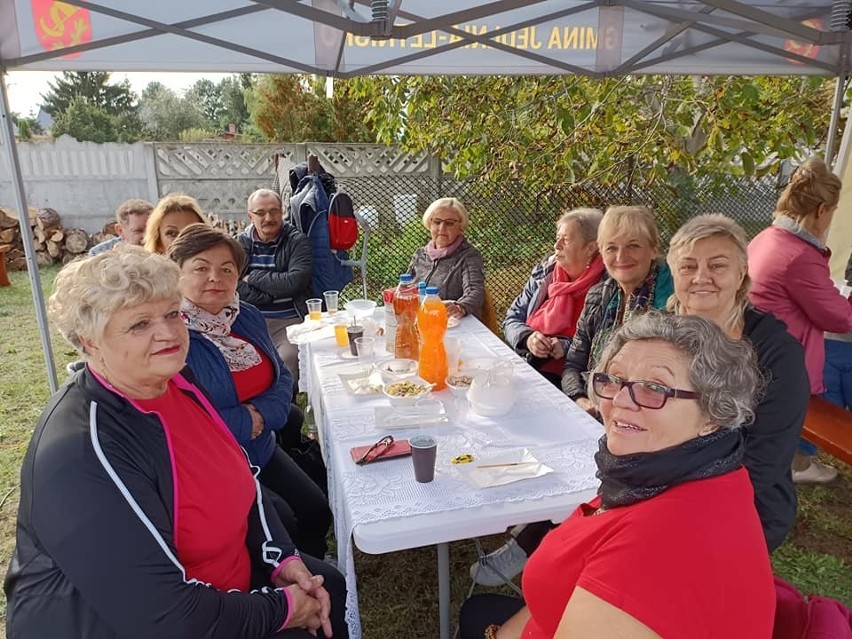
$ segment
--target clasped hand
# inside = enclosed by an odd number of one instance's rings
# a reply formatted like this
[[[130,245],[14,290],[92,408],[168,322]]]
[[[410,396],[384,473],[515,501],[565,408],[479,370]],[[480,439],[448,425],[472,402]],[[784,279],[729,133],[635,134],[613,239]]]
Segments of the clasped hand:
[[[312,634],[316,635],[317,630],[321,627],[326,637],[332,637],[330,617],[331,604],[329,595],[323,586],[324,578],[320,575],[312,575],[301,560],[290,560],[275,577],[273,582],[276,587],[286,589],[290,596],[291,613],[286,628],[305,628]]]
[[[566,355],[561,341],[556,337],[549,337],[538,331],[534,331],[527,339],[527,348],[532,355],[539,358],[547,358],[562,359]]]

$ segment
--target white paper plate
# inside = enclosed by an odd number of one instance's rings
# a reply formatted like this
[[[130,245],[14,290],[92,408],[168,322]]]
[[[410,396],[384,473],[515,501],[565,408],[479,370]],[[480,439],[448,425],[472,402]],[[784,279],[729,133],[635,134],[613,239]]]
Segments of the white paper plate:
[[[376,396],[382,394],[383,386],[383,382],[380,374],[374,369],[368,376],[362,371],[347,373],[339,373],[338,376],[342,383],[344,389],[348,394],[358,396]]]

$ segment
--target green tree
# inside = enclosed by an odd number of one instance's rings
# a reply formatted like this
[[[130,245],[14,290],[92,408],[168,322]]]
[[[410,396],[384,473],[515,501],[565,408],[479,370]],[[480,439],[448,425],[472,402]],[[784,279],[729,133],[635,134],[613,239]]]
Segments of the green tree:
[[[138,114],[137,97],[126,80],[114,85],[109,83],[109,72],[64,72],[61,77],[50,83],[50,92],[42,96],[44,109],[54,117],[52,132],[55,138],[65,133],[82,141],[105,142],[135,142],[143,136],[144,128]]]
[[[93,106],[102,108],[114,115],[124,115],[134,112],[137,95],[133,92],[128,80],[124,80],[118,84],[109,84],[109,72],[63,72],[62,76],[49,83],[50,90],[46,95],[42,95],[43,102],[42,107],[55,118],[69,107],[73,99],[77,97],[83,97]]]
[[[427,77],[363,77],[350,81],[350,95],[359,100],[366,119],[382,142],[402,144],[410,150],[429,150],[441,155],[449,169],[460,177],[481,177],[493,180],[520,179],[544,189],[584,182],[610,184],[667,179],[671,173],[762,175],[774,170],[780,160],[812,154],[824,141],[828,125],[832,91],[830,79],[806,77],[732,77],[632,76],[597,80],[577,76],[537,77]]]
[[[347,81],[336,81],[333,99],[329,100],[324,93],[324,80],[308,76],[286,75],[268,75],[260,78],[248,93],[248,102],[252,122],[262,136],[271,141],[290,142],[312,141],[323,142],[376,142],[372,125],[364,122],[359,105],[352,95]]]
[[[182,96],[158,82],[152,82],[143,90],[140,102],[140,117],[146,128],[149,139],[155,141],[175,141],[179,139],[182,132],[188,129],[210,129],[200,104],[191,98],[189,94]]]
[[[76,97],[70,103],[66,109],[56,116],[52,129],[52,136],[57,137],[67,134],[80,141],[89,141],[98,143],[113,142],[136,142],[143,137],[144,130],[138,117],[123,115],[114,115],[108,112],[104,107],[93,105],[83,97]]]
[[[44,129],[38,121],[36,117],[32,115],[25,117],[16,112],[12,112],[11,116],[18,129],[18,138],[30,140],[35,135],[40,135],[44,133]]]

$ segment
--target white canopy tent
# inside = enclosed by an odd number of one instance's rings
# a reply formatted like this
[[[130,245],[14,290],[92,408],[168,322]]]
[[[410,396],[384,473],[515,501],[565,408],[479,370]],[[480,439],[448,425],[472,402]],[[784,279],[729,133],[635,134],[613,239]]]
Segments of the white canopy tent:
[[[525,74],[581,74],[593,77],[630,74],[815,75],[837,76],[838,81],[828,148],[832,148],[846,79],[849,74],[851,0],[313,0],[115,0],[106,4],[81,0],[0,0],[0,70],[81,70],[310,73],[343,78],[366,74],[520,75]],[[22,215],[21,228],[52,391],[57,387],[41,289],[26,215]],[[28,210],[13,134],[4,79],[0,88],[3,144],[8,154],[19,211]]]

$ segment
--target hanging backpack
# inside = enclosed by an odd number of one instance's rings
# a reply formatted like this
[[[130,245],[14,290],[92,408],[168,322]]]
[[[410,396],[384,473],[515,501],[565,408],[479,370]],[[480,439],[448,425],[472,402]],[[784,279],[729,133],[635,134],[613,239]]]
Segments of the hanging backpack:
[[[332,290],[340,291],[355,277],[352,267],[343,263],[349,257],[346,251],[333,249],[330,242],[329,203],[328,192],[336,190],[336,183],[333,176],[324,171],[318,163],[316,172],[309,172],[307,164],[301,163],[290,169],[289,176],[292,192],[289,203],[289,221],[310,239],[313,260],[312,267],[312,296],[322,298],[324,292]]]
[[[359,232],[359,226],[355,215],[353,203],[349,195],[344,192],[338,192],[331,199],[329,206],[329,214],[328,219],[331,250],[348,251],[358,242]]]

